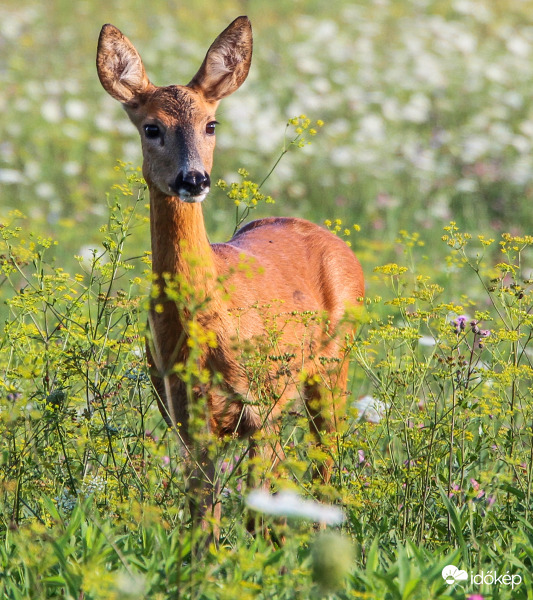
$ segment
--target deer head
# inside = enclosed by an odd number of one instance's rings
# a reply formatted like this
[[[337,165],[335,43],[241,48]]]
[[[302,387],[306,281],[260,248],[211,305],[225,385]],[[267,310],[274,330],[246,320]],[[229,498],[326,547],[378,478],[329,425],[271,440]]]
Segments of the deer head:
[[[131,42],[113,25],[104,25],[99,38],[97,57],[98,75],[105,90],[114,98],[122,103],[128,115],[139,131],[142,143],[144,177],[151,188],[155,187],[166,196],[173,196],[184,202],[201,202],[209,192],[215,142],[215,114],[219,101],[239,88],[248,75],[252,54],[252,34],[251,25],[247,17],[239,17],[218,36],[209,49],[199,70],[187,85],[155,86],[148,79],[140,56]]]

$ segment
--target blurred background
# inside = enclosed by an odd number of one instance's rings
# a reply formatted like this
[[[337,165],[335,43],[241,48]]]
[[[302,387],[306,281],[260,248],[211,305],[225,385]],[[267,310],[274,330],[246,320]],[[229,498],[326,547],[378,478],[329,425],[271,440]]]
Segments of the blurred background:
[[[254,57],[250,76],[241,90],[221,103],[213,180],[238,181],[237,168],[245,167],[254,181],[261,181],[280,154],[287,120],[301,114],[326,123],[311,145],[286,155],[263,190],[276,198],[276,205],[265,207],[269,213],[297,215],[317,222],[337,218],[362,227],[352,243],[367,270],[393,256],[398,231],[417,232],[426,242],[440,238],[443,227],[453,219],[474,234],[533,233],[533,101],[533,3],[526,0],[237,0],[197,0],[193,2],[122,0],[59,0],[37,1],[3,0],[0,8],[0,219],[16,208],[26,216],[22,227],[59,239],[58,256],[67,263],[83,246],[100,241],[99,226],[107,221],[106,193],[124,177],[114,169],[118,159],[141,165],[139,136],[118,104],[102,90],[95,69],[96,44],[102,23],[112,22],[134,42],[154,84],[187,83],[196,72],[211,42],[237,15],[248,14],[254,27]],[[221,190],[214,190],[204,206],[211,239],[219,241],[231,235],[234,226],[233,207]],[[149,249],[148,226],[138,230],[139,243]],[[436,245],[426,244],[428,254],[437,253]]]

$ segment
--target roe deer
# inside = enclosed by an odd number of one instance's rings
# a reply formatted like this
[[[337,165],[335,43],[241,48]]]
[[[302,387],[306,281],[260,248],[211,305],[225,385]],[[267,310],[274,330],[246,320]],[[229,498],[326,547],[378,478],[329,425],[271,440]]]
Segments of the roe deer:
[[[207,406],[206,426],[214,436],[249,436],[261,429],[276,430],[282,408],[301,394],[317,444],[336,428],[337,420],[343,415],[348,364],[343,353],[343,319],[346,309],[358,305],[365,291],[361,266],[345,242],[323,228],[299,218],[264,218],[245,225],[227,243],[209,244],[201,205],[209,191],[215,141],[215,111],[220,100],[237,90],[247,77],[252,57],[252,34],[250,20],[242,15],[227,27],[211,45],[198,72],[187,85],[155,86],[149,81],[139,54],[131,43],[114,25],[104,25],[100,34],[97,57],[97,71],[104,90],[121,103],[140,133],[143,153],[143,174],[150,192],[150,223],[154,287],[149,315],[148,360],[161,411],[168,423],[176,428],[187,450],[192,445],[191,413],[198,415],[198,405]],[[209,512],[214,517],[216,537],[221,510],[215,483],[215,466],[205,447],[189,468],[193,499],[192,516],[201,517],[204,528]],[[280,333],[275,349],[285,362],[273,359],[262,376],[262,388],[270,391],[268,402],[261,401],[243,362],[243,342],[249,346],[265,339],[273,327]],[[188,386],[179,375],[179,366],[190,357],[193,324],[211,333],[214,343],[204,343],[198,358],[198,372],[218,373],[220,383]],[[322,476],[328,481],[332,462],[326,460],[321,468]],[[190,298],[186,303],[175,298]]]

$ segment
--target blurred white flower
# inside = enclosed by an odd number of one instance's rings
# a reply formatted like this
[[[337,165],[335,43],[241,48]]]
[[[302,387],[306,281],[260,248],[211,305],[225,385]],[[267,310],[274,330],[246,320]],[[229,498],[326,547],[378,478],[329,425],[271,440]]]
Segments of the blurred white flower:
[[[475,135],[471,135],[465,140],[462,151],[462,158],[465,163],[474,163],[489,151],[491,145],[491,141],[487,136]]]
[[[31,111],[32,107],[31,103],[29,99],[25,97],[21,97],[23,98],[18,98],[13,105],[13,108],[18,111],[23,113],[27,113]]]
[[[54,187],[51,183],[45,182],[41,182],[35,186],[35,192],[38,196],[42,198],[49,199],[55,196],[55,191]]]
[[[96,114],[94,118],[94,123],[98,129],[106,132],[113,129],[115,125],[115,122],[113,118],[111,113],[101,111]]]
[[[401,117],[401,110],[400,105],[397,99],[393,97],[388,97],[383,100],[381,108],[384,116],[387,120],[392,121],[398,121]]]
[[[456,30],[456,35],[454,35],[453,40],[455,47],[460,51],[466,54],[471,54],[475,52],[477,46],[477,42],[475,37],[471,34],[469,32]]]
[[[146,598],[146,579],[142,574],[132,573],[124,571],[120,571],[115,577],[114,582],[117,596],[123,600],[139,600],[142,598]]]
[[[478,181],[472,178],[463,178],[456,182],[456,190],[467,193],[473,193],[478,191],[479,186]]]
[[[14,184],[23,183],[25,179],[23,173],[14,169],[0,169],[0,183],[9,184]]]
[[[330,94],[331,92],[331,83],[327,78],[323,77],[317,77],[312,80],[311,85],[316,92],[323,95]]]
[[[65,110],[66,114],[70,119],[77,120],[82,120],[87,117],[88,110],[87,105],[83,101],[75,99],[71,99],[66,102],[65,106]]]
[[[508,106],[515,110],[521,109],[524,103],[524,98],[522,94],[515,90],[509,90],[502,94],[502,101]]]
[[[130,140],[132,141],[125,142],[122,147],[123,157],[126,162],[131,162],[134,164],[139,164],[141,161],[141,152],[139,144],[137,140]]]
[[[360,399],[351,405],[358,410],[358,415],[357,420],[377,424],[385,417],[388,405],[380,400],[376,399],[369,395],[359,398]]]
[[[512,146],[519,152],[523,154],[530,154],[531,150],[531,144],[530,139],[520,135],[515,135],[512,139]]]
[[[429,214],[433,217],[444,221],[448,221],[452,220],[452,216],[450,208],[450,200],[446,194],[440,194],[435,196],[429,208]]]
[[[404,118],[409,121],[416,123],[424,123],[428,118],[431,107],[430,100],[424,94],[416,93],[411,97],[409,101],[404,107],[402,113]]]
[[[376,143],[385,140],[385,129],[383,120],[379,115],[373,114],[367,114],[362,117],[359,124],[359,130],[356,137],[358,142],[372,142]]]
[[[530,43],[522,37],[515,34],[510,36],[506,43],[508,50],[514,54],[520,57],[525,58],[529,56],[532,48]]]
[[[420,345],[424,346],[431,347],[436,345],[436,339],[431,336],[422,336],[418,341]]]
[[[510,144],[513,137],[513,133],[510,127],[505,123],[496,121],[490,125],[489,129],[490,135],[493,140],[497,140],[499,147]]]
[[[61,107],[58,100],[54,98],[51,98],[44,101],[41,105],[41,113],[44,119],[50,123],[59,123],[63,118]]]
[[[340,167],[348,167],[355,164],[355,155],[353,147],[347,145],[344,145],[333,148],[330,155],[330,160],[333,165]]]
[[[510,180],[517,185],[524,186],[533,181],[533,165],[530,156],[526,155],[523,155],[515,161],[509,171]]]
[[[81,170],[81,166],[78,162],[72,161],[67,161],[63,166],[63,171],[66,175],[71,176],[76,176],[80,174]]]
[[[412,158],[414,166],[421,170],[425,171],[434,172],[435,170],[435,159],[434,154],[431,149],[422,149]]]
[[[502,64],[496,63],[487,64],[485,70],[485,74],[488,79],[497,83],[504,84],[507,82],[508,77],[507,72]]]
[[[315,23],[311,32],[313,43],[316,44],[319,40],[328,43],[338,35],[338,30],[339,28],[337,22],[330,19],[315,19]]]
[[[91,151],[96,153],[105,154],[109,152],[110,148],[110,143],[108,139],[104,138],[92,138],[89,143],[89,147]]]
[[[314,57],[309,55],[302,52],[303,53],[298,54],[297,63],[298,68],[300,72],[310,74],[314,74],[321,73],[324,67],[323,62]]]
[[[329,136],[334,137],[344,135],[349,132],[351,128],[351,124],[349,120],[345,118],[338,118],[333,121],[327,125],[327,132]]]
[[[533,120],[526,120],[521,123],[519,128],[520,130],[526,137],[533,138]]]
[[[487,22],[492,17],[491,13],[489,9],[484,3],[480,2],[473,2],[470,0],[457,0],[453,5],[453,9],[458,12],[467,15],[471,16],[475,18],[481,22]]]
[[[41,177],[41,166],[39,162],[35,160],[28,160],[24,166],[24,175],[28,180],[33,181],[38,181]]]
[[[444,88],[447,84],[447,79],[442,71],[440,62],[432,55],[426,52],[423,52],[415,57],[415,72],[419,80],[430,85],[433,88]]]
[[[246,505],[253,510],[267,514],[279,516],[299,518],[324,523],[330,525],[336,525],[342,523],[345,519],[342,509],[336,506],[327,505],[311,500],[305,500],[295,492],[288,490],[281,491],[277,494],[272,495],[264,490],[258,489],[250,492],[246,499]]]

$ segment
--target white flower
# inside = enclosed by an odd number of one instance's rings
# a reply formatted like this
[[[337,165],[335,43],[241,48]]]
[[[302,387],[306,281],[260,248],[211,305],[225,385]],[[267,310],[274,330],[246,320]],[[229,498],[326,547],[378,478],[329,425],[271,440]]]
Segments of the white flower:
[[[386,413],[388,405],[381,401],[376,399],[369,395],[365,395],[352,405],[358,410],[358,421],[364,421],[377,424],[382,420]]]
[[[407,120],[416,123],[424,123],[428,118],[431,107],[431,103],[427,96],[421,93],[415,93],[410,99],[403,109],[403,117]]]
[[[83,101],[75,99],[69,99],[65,105],[65,111],[67,115],[70,119],[77,120],[82,120],[87,117],[88,110],[87,106]]]
[[[11,184],[16,184],[23,183],[25,180],[23,173],[14,169],[0,169],[0,183]]]
[[[421,336],[418,341],[420,345],[424,346],[431,347],[436,345],[436,341],[434,337],[430,336]]]
[[[330,525],[334,525],[342,523],[345,519],[342,509],[336,506],[327,505],[311,500],[306,500],[293,491],[285,490],[273,495],[263,490],[258,489],[250,492],[246,499],[246,505],[250,508],[259,512],[276,516],[281,516],[305,519]]]
[[[524,38],[514,34],[507,40],[506,44],[509,51],[518,56],[523,58],[527,58],[530,54],[532,49],[530,43]]]
[[[472,193],[477,191],[479,186],[478,181],[474,179],[470,178],[464,178],[456,181],[456,190],[466,193]]]
[[[473,163],[478,160],[490,150],[491,143],[489,137],[482,135],[471,135],[465,140],[462,152],[462,158],[465,163]]]
[[[41,182],[35,186],[35,193],[40,197],[46,199],[50,199],[56,195],[55,189],[53,185],[47,182]]]
[[[348,167],[356,163],[354,149],[348,145],[341,145],[337,147],[332,149],[330,156],[330,160],[333,165],[340,167]]]
[[[63,164],[63,171],[66,175],[71,176],[76,176],[80,174],[81,170],[81,165],[78,163],[74,161],[69,161]]]
[[[47,122],[52,123],[59,123],[63,118],[61,107],[57,99],[51,98],[44,101],[41,105],[41,113],[43,117]]]
[[[362,117],[359,124],[359,130],[356,137],[358,142],[372,142],[374,143],[383,142],[386,138],[384,121],[378,114],[367,114]]]

